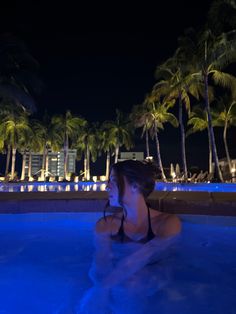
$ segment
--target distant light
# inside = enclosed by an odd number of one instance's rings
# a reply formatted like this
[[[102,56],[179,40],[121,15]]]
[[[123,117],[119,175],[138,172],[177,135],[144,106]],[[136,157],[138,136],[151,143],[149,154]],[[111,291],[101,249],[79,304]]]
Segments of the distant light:
[[[100,181],[104,181],[102,182],[106,181],[106,177],[107,176],[104,175],[100,176]]]
[[[100,191],[106,191],[106,189],[107,185],[104,183],[100,185]]]
[[[93,182],[97,182],[97,176],[93,176],[92,178]]]

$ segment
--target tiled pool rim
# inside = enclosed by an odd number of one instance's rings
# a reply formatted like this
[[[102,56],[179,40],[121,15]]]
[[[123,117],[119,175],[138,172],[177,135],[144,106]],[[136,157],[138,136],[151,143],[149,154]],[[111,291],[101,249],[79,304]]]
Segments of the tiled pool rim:
[[[37,193],[39,192],[21,193],[17,192],[5,193],[0,193],[0,212],[5,214],[37,212],[94,212],[103,211],[107,202],[107,191],[78,191],[76,192],[65,192],[53,193],[49,192]],[[201,191],[195,192],[191,191],[153,191],[148,199],[151,207],[166,212],[180,214],[216,215],[217,216],[236,216],[236,192],[211,192]]]

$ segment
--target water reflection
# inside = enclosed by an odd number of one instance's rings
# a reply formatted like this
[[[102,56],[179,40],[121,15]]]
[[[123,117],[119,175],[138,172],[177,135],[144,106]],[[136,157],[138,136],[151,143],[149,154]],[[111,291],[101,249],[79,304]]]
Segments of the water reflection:
[[[92,184],[92,189],[93,191],[97,191],[97,185],[96,182],[93,186]]]
[[[70,192],[71,190],[70,189],[70,185],[66,185],[65,187],[65,191]]]
[[[119,243],[112,243],[110,237],[105,240],[95,236],[94,241],[95,249],[89,272],[88,274],[91,280],[91,286],[84,294],[78,305],[78,313],[94,313],[98,314],[113,313],[122,313],[137,314],[150,313],[150,305],[151,297],[156,299],[155,294],[168,286],[172,279],[172,266],[175,250],[178,244],[179,238],[174,238],[166,240],[155,239],[146,244],[130,243],[123,244]]]
[[[81,182],[77,183],[72,182],[66,183],[68,182],[46,182],[48,183],[42,182],[32,182],[30,183],[0,183],[0,192],[23,192],[21,193],[30,192],[71,192],[76,191],[74,192],[81,191],[104,191],[106,186],[106,184],[105,183],[95,182],[97,183],[91,182]]]
[[[66,192],[89,191],[106,191],[106,182],[43,182],[16,183],[6,183],[2,182],[0,185],[0,192],[23,192],[21,193],[30,192],[46,192],[44,191],[53,192]],[[205,183],[190,183],[186,184],[180,183],[167,183],[157,182],[156,185],[155,190],[162,191],[196,191],[219,192],[236,192],[236,183]]]
[[[27,186],[28,188],[28,192],[32,192],[34,188],[34,185],[32,184]]]

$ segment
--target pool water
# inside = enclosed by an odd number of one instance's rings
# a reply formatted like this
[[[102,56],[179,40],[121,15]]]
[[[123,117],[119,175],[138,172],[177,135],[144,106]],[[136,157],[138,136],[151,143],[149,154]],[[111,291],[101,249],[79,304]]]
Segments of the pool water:
[[[236,183],[169,183],[157,182],[156,185],[155,190],[164,191],[198,191],[217,192],[236,192]]]
[[[106,182],[81,182],[77,183],[73,182],[42,182],[12,183],[8,183],[0,182],[0,192],[65,192],[88,191],[106,191]],[[173,183],[169,182],[167,183],[161,182],[157,182],[155,186],[155,190],[162,191],[197,191],[220,192],[236,192],[236,183]]]
[[[1,214],[0,222],[0,313],[43,313],[78,313],[80,302],[93,285],[88,275],[93,257],[93,230],[95,222],[101,217],[101,213],[36,213],[32,214]],[[220,217],[181,215],[183,223],[183,229],[181,237],[177,244],[160,262],[153,266],[148,266],[140,272],[139,285],[132,287],[131,281],[123,284],[123,291],[119,286],[110,297],[108,306],[111,310],[105,313],[123,313],[193,314],[205,313],[210,314],[233,314],[236,310],[236,252],[235,248],[236,238],[236,219],[231,217]],[[150,282],[149,291],[138,290],[141,286],[146,289],[147,280]]]
[[[90,182],[81,182],[77,183],[73,182],[43,182],[11,183],[6,183],[2,182],[1,184],[0,182],[0,192],[66,192],[89,191],[105,191],[106,187],[106,183],[104,182],[96,182],[98,183]]]

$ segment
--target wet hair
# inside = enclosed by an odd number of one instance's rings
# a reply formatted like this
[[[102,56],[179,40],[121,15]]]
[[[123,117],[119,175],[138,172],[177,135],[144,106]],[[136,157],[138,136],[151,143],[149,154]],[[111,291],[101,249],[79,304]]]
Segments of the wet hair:
[[[132,185],[136,185],[140,192],[143,196],[147,204],[147,198],[154,189],[155,185],[155,180],[156,182],[158,172],[158,168],[154,162],[150,161],[124,160],[126,161],[121,161],[116,163],[111,166],[110,173],[112,169],[115,174],[117,179],[117,183],[119,202],[122,208],[125,185],[124,178],[125,177],[128,183]],[[105,206],[104,215],[105,220],[106,218],[106,210],[109,206],[109,200]]]
[[[143,196],[145,200],[146,200],[150,193],[154,190],[156,177],[157,177],[157,168],[153,162],[148,161],[126,160],[113,164],[112,168],[117,178],[117,184],[119,195],[119,201],[121,205],[124,192],[124,176],[127,180],[130,185],[136,185],[139,191]]]

